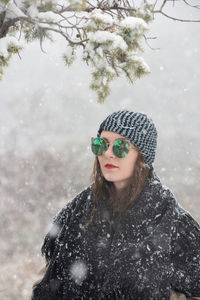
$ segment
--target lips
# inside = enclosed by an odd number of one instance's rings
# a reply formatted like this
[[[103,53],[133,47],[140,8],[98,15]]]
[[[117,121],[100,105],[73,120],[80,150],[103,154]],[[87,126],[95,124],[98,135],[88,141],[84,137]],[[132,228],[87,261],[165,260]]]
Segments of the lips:
[[[108,169],[119,168],[116,166],[111,164],[107,164],[104,166]]]

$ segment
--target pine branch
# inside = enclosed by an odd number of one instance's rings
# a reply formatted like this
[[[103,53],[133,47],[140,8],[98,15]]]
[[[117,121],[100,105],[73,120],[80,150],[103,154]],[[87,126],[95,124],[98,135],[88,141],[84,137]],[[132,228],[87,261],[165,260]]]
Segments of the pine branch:
[[[7,66],[11,55],[17,53],[19,56],[20,45],[17,40],[17,31],[19,31],[18,41],[22,36],[29,42],[37,38],[43,53],[43,42],[46,37],[52,40],[51,33],[54,33],[63,37],[66,41],[67,48],[63,58],[67,66],[70,66],[76,58],[77,49],[82,47],[82,58],[84,62],[92,68],[92,82],[90,87],[97,93],[99,102],[103,102],[110,92],[110,83],[116,78],[125,74],[126,78],[132,83],[138,78],[150,72],[150,69],[144,60],[139,54],[142,50],[141,40],[144,39],[149,48],[156,50],[149,43],[149,39],[155,39],[155,37],[146,37],[146,33],[149,28],[148,24],[154,20],[154,15],[159,13],[165,17],[175,21],[186,22],[200,22],[200,20],[184,19],[174,17],[164,11],[170,1],[175,8],[176,0],[155,0],[150,4],[148,0],[144,0],[140,7],[135,6],[134,0],[115,0],[111,1],[101,0],[82,0],[81,4],[71,1],[69,5],[63,5],[58,3],[38,0],[31,1],[25,0],[23,6],[17,7],[17,3],[9,1],[0,6],[0,38],[6,37],[4,41],[0,58],[0,74],[3,74],[3,67]],[[189,7],[199,9],[200,5],[191,5],[188,0],[179,0]],[[9,47],[10,41],[14,44]]]

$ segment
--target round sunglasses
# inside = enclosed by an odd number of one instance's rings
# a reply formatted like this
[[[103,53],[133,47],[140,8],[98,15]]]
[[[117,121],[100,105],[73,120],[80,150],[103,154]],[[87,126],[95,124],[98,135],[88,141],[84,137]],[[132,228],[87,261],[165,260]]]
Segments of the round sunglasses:
[[[130,143],[127,141],[123,139],[117,139],[114,143],[112,147],[113,152],[115,156],[119,158],[123,158],[127,156],[129,151],[131,148],[134,149],[134,147],[131,147]],[[105,154],[109,147],[109,142],[106,140],[102,138],[92,138],[91,141],[91,149],[93,153],[97,156],[101,156]]]

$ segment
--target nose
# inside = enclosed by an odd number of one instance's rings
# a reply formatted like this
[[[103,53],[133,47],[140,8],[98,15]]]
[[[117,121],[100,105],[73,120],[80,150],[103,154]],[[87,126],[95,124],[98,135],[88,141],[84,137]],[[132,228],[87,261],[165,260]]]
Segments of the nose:
[[[110,145],[109,146],[107,150],[104,155],[104,156],[109,157],[110,157],[114,158],[115,156],[112,149],[112,144]]]

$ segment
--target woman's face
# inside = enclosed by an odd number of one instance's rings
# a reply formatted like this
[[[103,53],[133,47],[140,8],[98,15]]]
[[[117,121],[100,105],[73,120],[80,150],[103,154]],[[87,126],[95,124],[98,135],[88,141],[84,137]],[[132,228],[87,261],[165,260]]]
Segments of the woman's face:
[[[127,156],[123,158],[119,158],[115,156],[112,150],[113,143],[118,139],[123,139],[127,140],[124,137],[119,134],[109,131],[102,131],[101,135],[100,137],[105,139],[109,142],[109,147],[105,154],[101,156],[98,156],[98,162],[99,160],[101,170],[104,177],[107,181],[113,182],[117,190],[125,187],[129,182],[129,181],[133,174],[135,164],[137,160],[138,155],[138,151],[137,151],[130,142],[131,148],[129,151]]]

